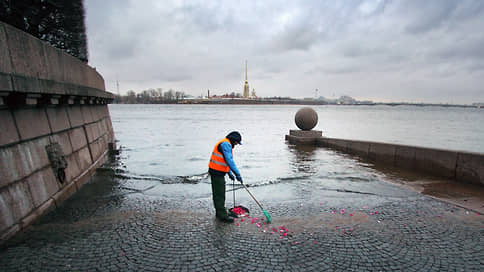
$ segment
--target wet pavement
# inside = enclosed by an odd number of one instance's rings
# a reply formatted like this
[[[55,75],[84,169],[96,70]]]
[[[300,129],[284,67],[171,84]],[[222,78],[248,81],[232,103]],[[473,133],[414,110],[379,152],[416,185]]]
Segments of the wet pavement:
[[[241,218],[233,224],[217,222],[214,218],[208,179],[204,174],[198,177],[179,177],[177,184],[147,178],[135,180],[116,175],[109,168],[100,171],[83,189],[61,207],[44,218],[26,232],[16,236],[0,250],[0,266],[2,271],[270,271],[484,271],[484,216],[477,212],[434,199],[401,187],[378,181],[365,183],[340,189],[327,184],[317,186],[310,180],[284,180],[280,183],[263,186],[252,186],[251,190],[272,216],[273,224],[265,224],[263,216],[256,204],[237,186],[237,204],[243,204],[251,210],[251,217]],[[228,185],[227,206],[232,204],[232,188]]]

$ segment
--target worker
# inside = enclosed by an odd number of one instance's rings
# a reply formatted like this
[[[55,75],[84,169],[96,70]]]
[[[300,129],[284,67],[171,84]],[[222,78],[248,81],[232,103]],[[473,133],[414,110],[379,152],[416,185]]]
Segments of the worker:
[[[242,139],[240,133],[235,131],[229,133],[226,137],[218,142],[215,146],[211,155],[209,163],[209,172],[211,179],[212,192],[214,205],[216,212],[216,218],[223,222],[234,222],[235,217],[233,215],[229,215],[225,207],[225,174],[227,174],[231,180],[235,180],[235,178],[242,183],[243,181],[239,171],[233,159],[233,149],[236,145],[241,144]]]

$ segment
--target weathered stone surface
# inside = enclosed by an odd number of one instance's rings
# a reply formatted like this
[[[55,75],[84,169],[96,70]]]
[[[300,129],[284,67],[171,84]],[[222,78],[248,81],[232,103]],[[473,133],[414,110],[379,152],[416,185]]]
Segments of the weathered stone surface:
[[[62,203],[63,202],[77,191],[77,188],[75,182],[74,182],[66,184],[60,191],[59,191],[54,195],[52,197],[57,207],[59,207]]]
[[[74,57],[70,56],[65,56],[63,60],[65,69],[65,78],[66,82],[67,82],[78,85],[84,85],[89,86],[87,79],[86,71],[87,67],[85,67],[84,63],[78,59]]]
[[[86,125],[85,124],[86,135],[87,133],[88,142],[91,143],[95,141],[105,133],[101,130],[100,123],[101,122],[95,122],[97,123],[93,123]]]
[[[436,174],[442,177],[451,178],[455,178],[455,171],[457,159],[457,152],[445,150],[441,150],[425,148],[417,148],[415,155],[416,168],[429,173]]]
[[[332,148],[338,149],[344,151],[348,150],[347,149],[348,141],[346,140],[330,138],[327,138],[327,144]]]
[[[318,137],[322,137],[322,131],[316,130],[290,130],[290,134],[291,136],[304,137],[314,137],[312,138]]]
[[[64,83],[61,83],[57,81],[49,80],[39,80],[38,82],[40,90],[41,93],[45,93],[57,95],[66,95],[67,91]]]
[[[60,106],[56,106],[58,107],[48,107],[46,110],[49,123],[53,133],[60,131],[69,129],[70,127],[69,119],[67,115],[66,107]]]
[[[86,183],[90,182],[89,181],[91,176],[94,175],[95,172],[97,167],[101,166],[106,160],[106,156],[102,156],[97,159],[97,161],[94,161],[92,165],[84,172],[86,174],[82,176],[81,176],[75,180],[76,185],[79,191]]]
[[[38,207],[46,201],[59,190],[59,186],[53,173],[51,168],[47,168],[33,174],[26,179],[27,184],[29,187],[32,197],[34,207]]]
[[[395,153],[395,149],[396,149],[395,145],[382,143],[377,143],[371,142],[368,156],[371,160],[388,164],[394,164]]]
[[[7,205],[9,210],[10,210],[13,217],[14,221],[18,221],[24,217],[32,211],[33,207],[31,197],[29,192],[28,187],[25,182],[17,182],[7,187],[7,189],[2,191],[0,194],[8,194],[1,197],[7,200]]]
[[[82,115],[80,106],[70,106],[67,108],[67,112],[69,119],[70,123],[73,128],[76,127],[83,125],[84,123]]]
[[[90,152],[88,147],[87,146],[72,154],[74,154],[78,163],[79,168],[81,171],[82,172],[87,169],[89,168],[89,167],[93,162]]]
[[[1,190],[0,193],[0,233],[2,233],[7,229],[14,224],[15,221],[11,212],[9,203],[11,202],[10,197],[8,194],[7,190],[3,190],[3,194]]]
[[[106,105],[94,105],[91,107],[91,111],[93,118],[94,121],[98,121],[102,119],[103,117],[103,110],[102,108]]]
[[[71,182],[74,179],[80,175],[82,171],[79,165],[78,156],[77,151],[65,157],[67,162],[67,167],[65,170],[66,177],[67,183]]]
[[[82,105],[81,107],[81,111],[84,123],[84,124],[89,123],[91,123],[95,121],[91,111],[91,106],[87,105]]]
[[[11,61],[8,47],[7,38],[4,27],[4,23],[0,22],[0,69],[0,73],[10,73],[12,70]]]
[[[72,147],[69,135],[70,133],[70,131],[66,131],[64,132],[55,134],[51,136],[50,137],[50,142],[53,143],[59,143],[61,147],[62,151],[64,155],[68,155],[72,153],[73,150]]]
[[[347,146],[347,152],[355,154],[360,156],[367,157],[368,157],[369,152],[370,144],[369,142],[361,141],[348,141]]]
[[[107,117],[104,119],[103,119],[107,128],[107,131],[112,133],[113,135],[114,131],[112,126],[112,122],[110,117],[109,116]]]
[[[10,110],[4,109],[6,110],[0,110],[0,146],[12,143],[19,141],[19,137],[14,121],[12,114]]]
[[[112,137],[112,125],[109,132],[103,116],[109,116],[106,107],[95,104],[113,98],[112,94],[104,92],[104,81],[98,72],[81,61],[15,28],[0,22],[0,200],[0,239],[7,237],[30,224],[40,216],[51,209],[54,205],[53,194],[58,204],[69,196],[90,177],[101,159],[94,166],[84,127],[86,123],[100,122],[88,127],[93,145],[94,155],[98,157],[107,150],[106,138]],[[54,153],[69,155],[66,175],[72,182],[59,183],[55,177],[63,176],[60,171],[52,172],[52,166],[57,160],[51,156],[53,163],[49,162],[45,147],[50,144],[55,147]],[[79,102],[81,98],[92,104],[83,106],[70,106]],[[51,107],[45,105],[60,105],[64,106]],[[64,190],[58,193],[60,186]],[[14,109],[7,108],[15,105]]]
[[[0,72],[0,91],[13,91],[13,86],[11,76],[8,74],[7,74]]]
[[[30,175],[31,173],[48,165],[49,161],[44,147],[50,143],[48,137],[44,137],[36,140],[25,142],[24,143],[0,149],[0,188],[15,181],[19,180]]]
[[[394,164],[398,167],[402,167],[408,169],[415,169],[416,167],[416,159],[415,161],[416,155],[416,150],[417,148],[412,146],[408,146],[396,145],[395,154],[395,160]]]
[[[22,140],[26,140],[41,136],[46,135],[50,133],[49,125],[46,114],[44,109],[38,108],[31,108],[29,109],[19,109],[13,110],[13,112],[19,132],[20,136]]]
[[[15,28],[4,23],[5,30],[7,31],[7,42],[10,49],[10,54],[12,62],[12,70],[14,74],[23,75],[28,77],[43,78],[48,78],[48,74],[45,68],[47,64],[43,48],[43,43],[42,41]]]
[[[310,130],[314,128],[317,124],[318,120],[318,116],[315,110],[309,107],[305,107],[300,109],[299,109],[295,116],[295,122],[298,128],[302,130]]]
[[[87,141],[86,134],[83,127],[78,127],[78,128],[70,130],[68,131],[69,135],[72,146],[72,150],[75,151],[77,151],[87,145]]]
[[[285,138],[289,143],[297,145],[315,145],[318,138],[314,137],[301,137],[289,135],[286,135],[286,138]]]
[[[65,73],[66,71],[65,61],[64,61],[66,57],[72,57],[65,54],[66,53],[59,49],[53,47],[47,44],[44,44],[44,52],[47,60],[47,64],[45,68],[44,68],[47,72],[49,79],[55,82],[67,82]]]
[[[459,153],[458,155],[456,171],[456,179],[466,182],[484,185],[484,156],[479,154],[463,153]]]
[[[107,144],[104,137],[100,137],[100,138],[96,140],[89,144],[92,156],[94,161],[100,158],[100,157],[107,149]]]

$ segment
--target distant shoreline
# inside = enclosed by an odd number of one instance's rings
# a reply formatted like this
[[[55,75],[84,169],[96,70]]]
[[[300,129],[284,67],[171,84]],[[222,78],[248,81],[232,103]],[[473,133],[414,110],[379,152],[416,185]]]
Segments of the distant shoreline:
[[[447,104],[429,103],[416,103],[394,102],[385,102],[363,103],[342,103],[338,104],[334,103],[329,103],[325,101],[298,99],[243,99],[236,98],[232,99],[187,99],[164,101],[158,101],[150,104],[209,104],[213,105],[222,104],[254,105],[323,105],[346,106],[377,106],[381,105],[388,106],[404,106],[433,107],[449,107],[472,108],[484,108],[484,106],[478,105]],[[116,103],[116,100],[113,104],[145,104],[143,103]]]

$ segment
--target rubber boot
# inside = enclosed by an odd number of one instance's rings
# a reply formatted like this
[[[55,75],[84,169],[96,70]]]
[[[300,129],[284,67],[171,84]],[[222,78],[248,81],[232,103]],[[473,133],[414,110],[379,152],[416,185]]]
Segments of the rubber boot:
[[[223,222],[234,222],[234,217],[228,215],[225,206],[225,180],[224,176],[217,176],[211,175],[211,180],[213,199],[214,205],[216,212],[216,218]]]

